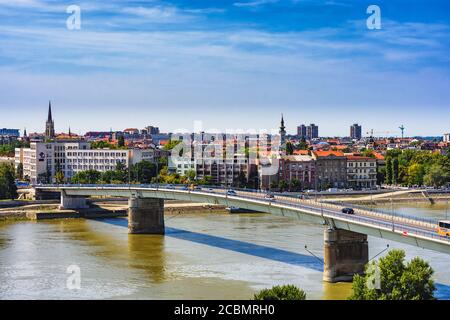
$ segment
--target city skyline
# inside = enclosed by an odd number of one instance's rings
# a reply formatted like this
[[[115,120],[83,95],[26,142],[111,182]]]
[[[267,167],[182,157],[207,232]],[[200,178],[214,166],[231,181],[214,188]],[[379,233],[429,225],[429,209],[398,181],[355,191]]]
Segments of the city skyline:
[[[450,47],[450,19],[446,14],[450,6],[446,1],[425,2],[380,1],[382,30],[369,30],[366,26],[368,1],[217,1],[213,3],[178,1],[111,1],[106,4],[77,2],[81,9],[81,30],[66,29],[67,7],[55,1],[23,0],[13,2],[0,1],[0,43],[2,47],[0,54],[0,110],[2,114],[2,126],[41,132],[47,100],[53,101],[56,132],[67,131],[69,126],[77,133],[95,130],[123,129],[127,127],[144,127],[150,123],[157,124],[164,131],[175,131],[180,128],[192,129],[195,120],[202,121],[206,129],[277,129],[280,112],[285,115],[287,132],[294,133],[300,123],[317,123],[323,136],[348,135],[348,126],[355,122],[363,125],[363,135],[371,130],[396,132],[400,136],[399,125],[406,125],[405,135],[439,136],[448,131],[448,119],[450,115],[450,61],[447,55]]]

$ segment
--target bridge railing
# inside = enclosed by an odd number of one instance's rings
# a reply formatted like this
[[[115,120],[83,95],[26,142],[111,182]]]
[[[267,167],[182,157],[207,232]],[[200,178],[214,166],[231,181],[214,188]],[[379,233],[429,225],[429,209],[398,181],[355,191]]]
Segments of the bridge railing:
[[[240,193],[229,197],[234,198],[240,198],[252,200],[261,201],[272,204],[279,204],[305,210],[311,211],[328,218],[338,217],[339,218],[367,223],[405,233],[406,237],[409,233],[446,241],[450,243],[450,238],[441,236],[432,231],[420,230],[404,224],[398,224],[397,219],[393,219],[389,221],[377,219],[373,217],[353,215],[349,215],[341,212],[340,210],[336,210],[336,203],[331,203],[316,201],[313,199],[300,199],[293,197],[288,197],[278,196],[275,202],[269,199],[265,199],[263,195],[266,192],[252,192],[246,189],[245,194]],[[218,196],[214,191],[204,190],[191,190],[184,187],[175,187],[171,185],[155,184],[123,184],[119,185],[115,184],[61,184],[57,185],[35,185],[35,187],[62,188],[75,187],[94,188],[98,189],[119,188],[129,189],[134,188],[144,188],[171,190],[181,190],[196,193],[209,193]],[[209,186],[203,189],[220,190],[225,190],[222,188],[212,188]],[[410,217],[406,216],[406,218],[411,220],[418,219],[414,216]],[[390,213],[379,212],[385,215]],[[390,214],[391,217],[399,216]],[[351,207],[355,207],[352,203]]]

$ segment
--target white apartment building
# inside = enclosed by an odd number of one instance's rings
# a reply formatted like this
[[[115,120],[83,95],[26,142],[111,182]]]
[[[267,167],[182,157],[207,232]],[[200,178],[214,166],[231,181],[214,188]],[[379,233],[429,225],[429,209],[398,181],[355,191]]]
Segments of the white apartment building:
[[[377,180],[377,160],[374,158],[359,156],[348,155],[347,158],[347,183],[349,187],[356,188],[372,188],[376,186]]]
[[[89,142],[80,141],[72,142],[32,142],[29,148],[16,148],[15,153],[15,161],[16,169],[20,162],[23,164],[23,175],[33,183],[38,183],[46,180],[48,174],[50,181],[54,182],[56,173],[60,170],[64,175],[65,179],[68,180],[80,171],[91,170],[96,170],[102,172],[115,169],[118,162],[127,166],[144,160],[153,161],[154,157],[153,150],[142,150],[138,149],[134,150],[108,149],[91,149]]]
[[[443,136],[443,141],[446,142],[450,142],[450,133],[445,133]]]

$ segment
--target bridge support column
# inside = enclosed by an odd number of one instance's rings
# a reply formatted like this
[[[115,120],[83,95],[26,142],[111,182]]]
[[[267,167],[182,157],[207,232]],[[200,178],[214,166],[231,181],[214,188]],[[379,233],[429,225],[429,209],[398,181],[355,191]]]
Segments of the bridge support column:
[[[165,234],[164,217],[164,199],[152,198],[129,198],[128,221],[128,230],[130,234]]]
[[[364,274],[364,268],[368,261],[368,246],[367,235],[340,229],[327,228],[324,232],[324,265],[323,280],[329,282],[345,282],[352,281],[354,274]]]
[[[89,208],[89,207],[86,201],[86,198],[84,197],[69,196],[63,191],[61,191],[61,198],[60,209],[71,209],[75,210],[80,209],[85,209]]]

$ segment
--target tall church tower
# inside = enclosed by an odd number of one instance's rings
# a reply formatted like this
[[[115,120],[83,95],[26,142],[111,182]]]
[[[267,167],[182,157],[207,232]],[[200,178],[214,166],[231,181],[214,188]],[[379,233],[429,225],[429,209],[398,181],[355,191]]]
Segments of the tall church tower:
[[[285,144],[286,134],[286,132],[284,122],[283,113],[281,116],[281,121],[279,133],[280,135],[280,143],[282,147]]]
[[[46,126],[45,135],[46,139],[51,139],[55,138],[54,122],[52,118],[51,103],[49,100],[48,118],[46,122]]]

